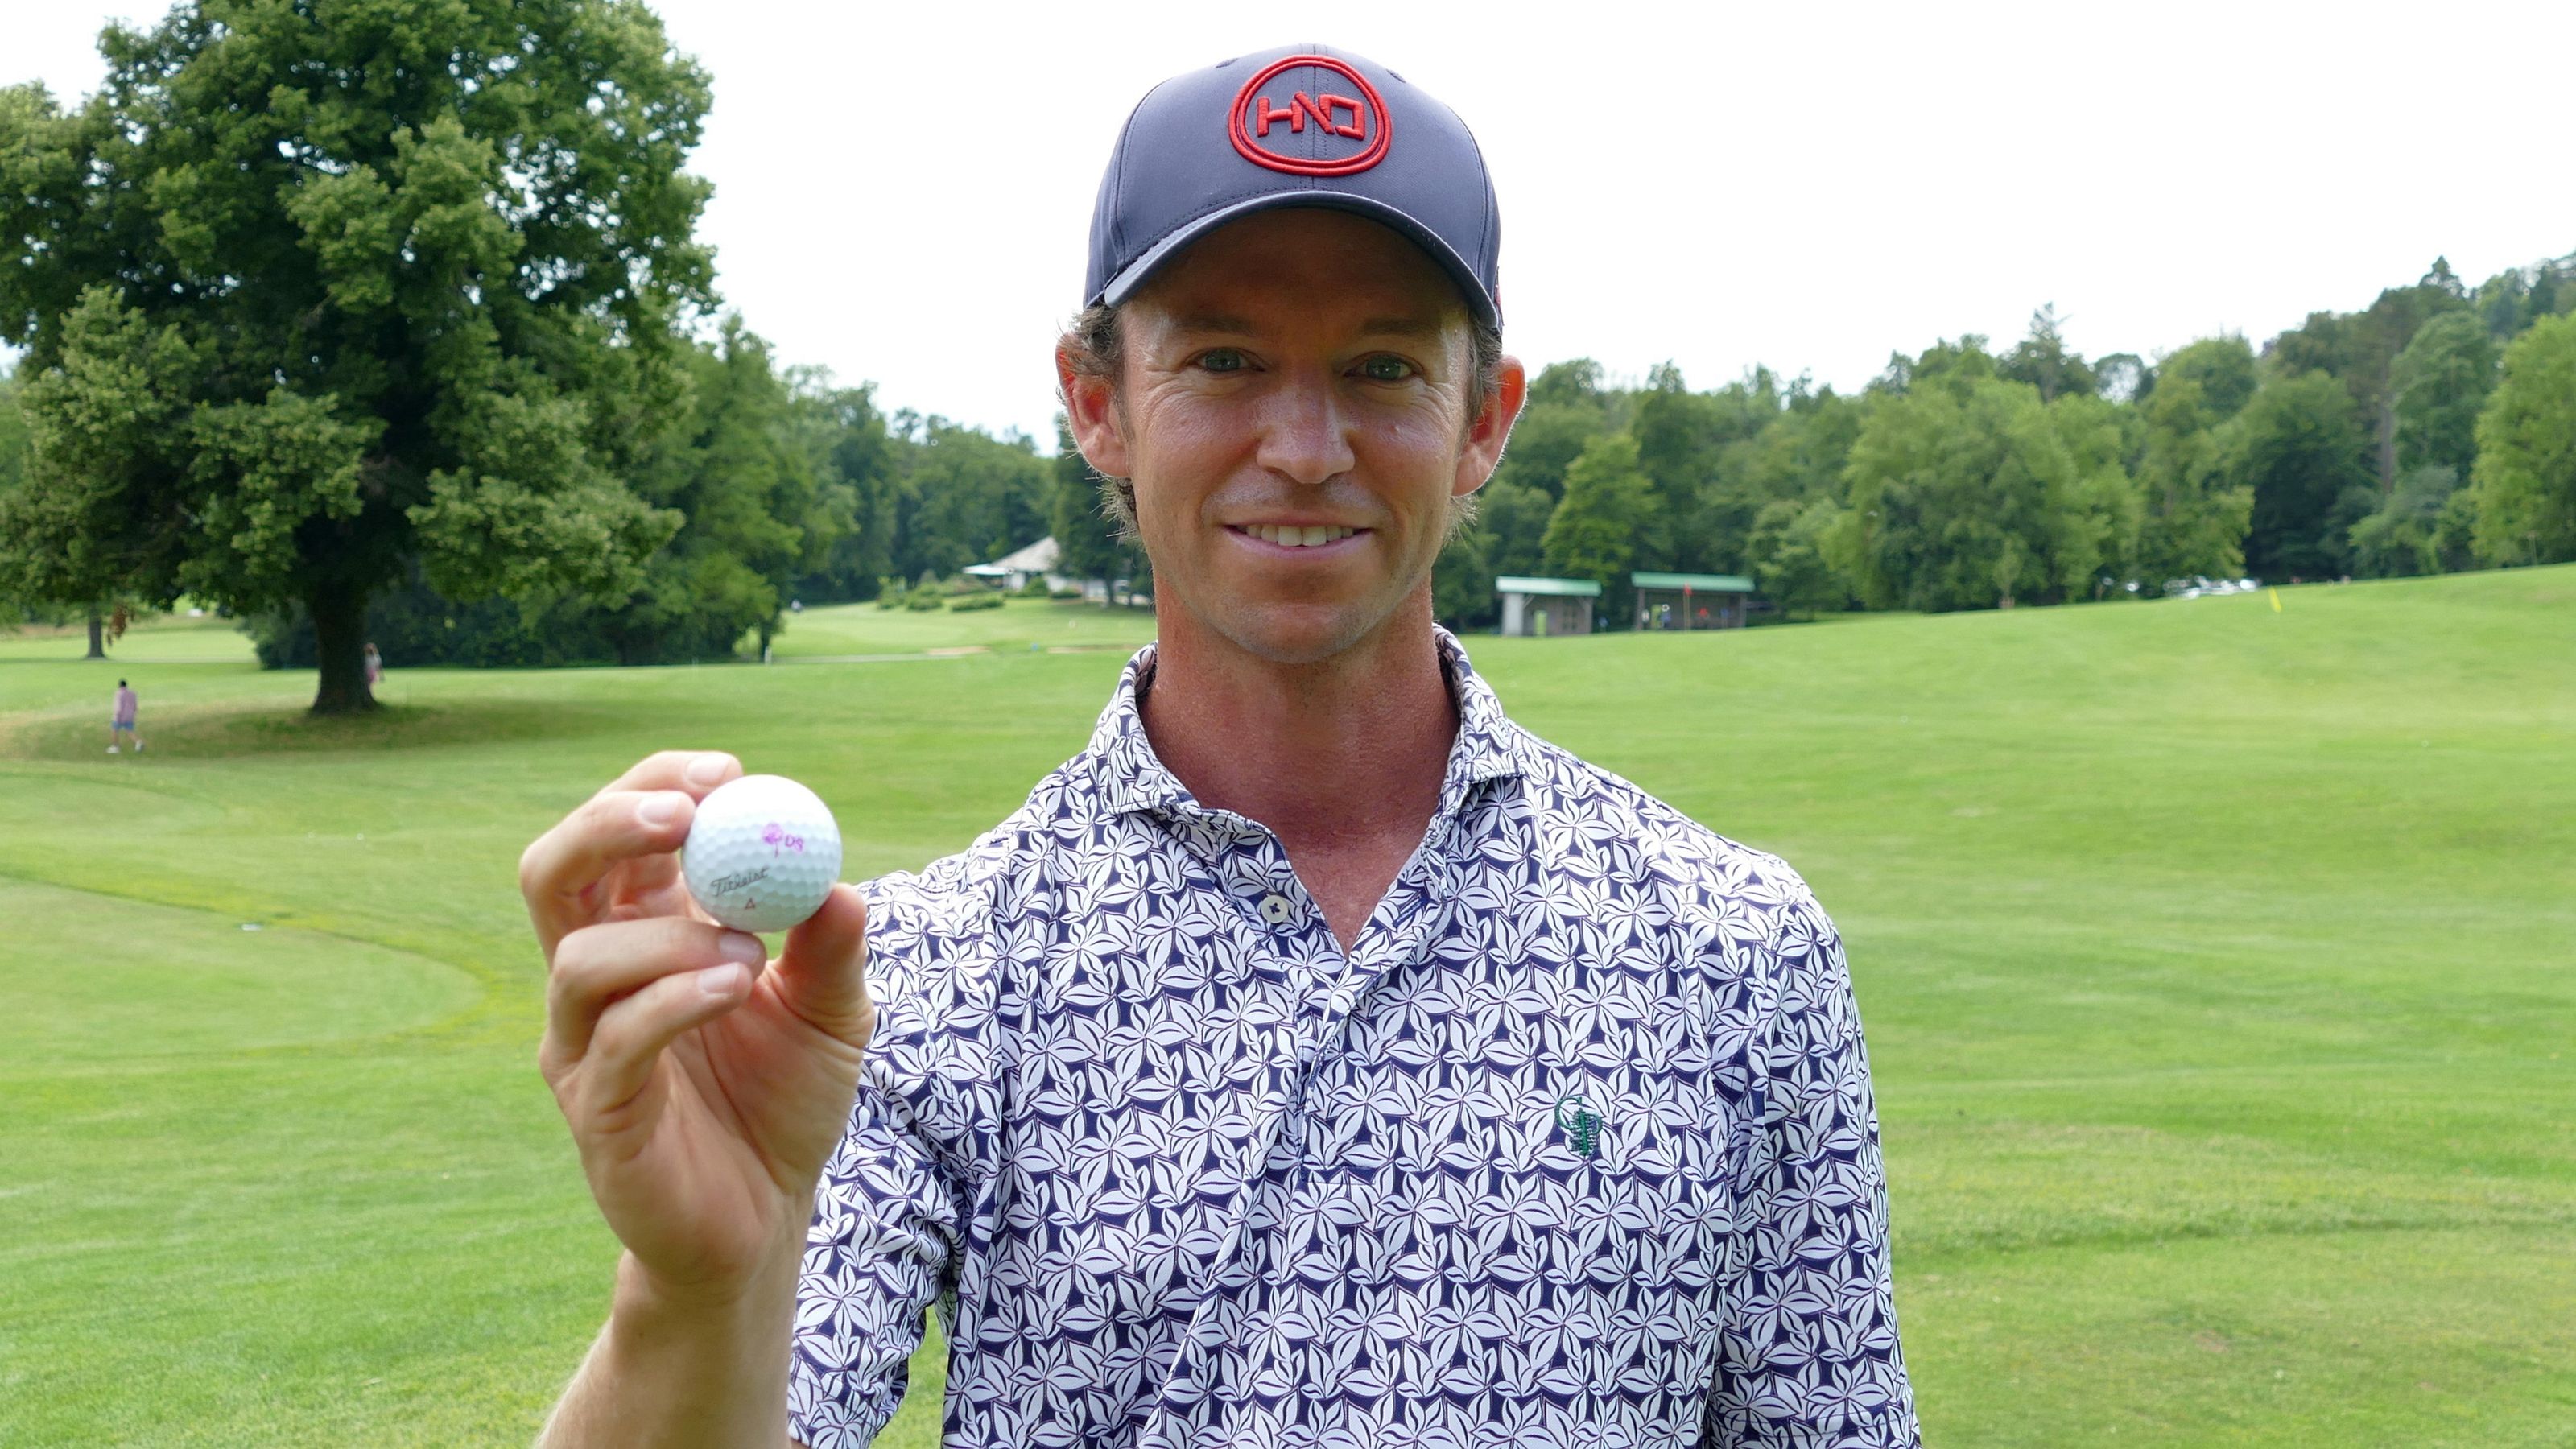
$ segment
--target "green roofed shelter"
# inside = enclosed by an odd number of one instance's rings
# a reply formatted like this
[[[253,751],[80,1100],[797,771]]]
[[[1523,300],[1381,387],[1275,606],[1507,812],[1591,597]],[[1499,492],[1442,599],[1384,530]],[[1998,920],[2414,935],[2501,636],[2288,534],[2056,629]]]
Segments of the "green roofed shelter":
[[[1602,586],[1594,580],[1500,575],[1496,580],[1496,590],[1502,601],[1502,633],[1508,635],[1545,636],[1553,634],[1587,634],[1593,631],[1594,601],[1602,594]]]
[[[1631,576],[1637,606],[1636,625],[1639,629],[1700,629],[1742,627],[1747,603],[1756,588],[1752,579],[1737,575],[1636,571]]]

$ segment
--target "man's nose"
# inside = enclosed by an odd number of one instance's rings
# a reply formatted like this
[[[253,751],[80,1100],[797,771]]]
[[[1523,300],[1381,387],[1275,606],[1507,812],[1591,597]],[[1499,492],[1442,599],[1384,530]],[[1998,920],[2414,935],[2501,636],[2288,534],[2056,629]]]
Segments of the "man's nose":
[[[1301,486],[1318,486],[1350,470],[1356,462],[1347,432],[1347,422],[1329,377],[1320,374],[1285,377],[1271,390],[1263,408],[1259,462],[1263,467]]]

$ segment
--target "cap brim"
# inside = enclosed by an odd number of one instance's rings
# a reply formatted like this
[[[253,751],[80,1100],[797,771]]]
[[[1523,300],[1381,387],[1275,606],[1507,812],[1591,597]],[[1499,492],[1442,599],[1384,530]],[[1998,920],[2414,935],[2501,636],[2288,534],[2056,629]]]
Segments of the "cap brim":
[[[1091,300],[1093,304],[1119,305],[1190,243],[1225,224],[1257,212],[1288,208],[1316,208],[1342,210],[1381,222],[1416,244],[1447,272],[1478,319],[1499,329],[1499,311],[1470,266],[1437,234],[1398,208],[1370,197],[1318,189],[1277,192],[1255,197],[1197,218],[1172,232],[1120,272]]]

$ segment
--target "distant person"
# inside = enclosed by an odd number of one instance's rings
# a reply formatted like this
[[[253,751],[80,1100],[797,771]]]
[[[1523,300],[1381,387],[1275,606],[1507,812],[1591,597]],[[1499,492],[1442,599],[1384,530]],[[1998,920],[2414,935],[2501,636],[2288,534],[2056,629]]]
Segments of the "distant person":
[[[372,641],[365,645],[364,657],[366,682],[371,693],[382,681],[384,671],[381,657],[377,647]]]
[[[1521,728],[1433,615],[1434,560],[1501,456],[1528,382],[1501,345],[1493,191],[1460,119],[1391,71],[1346,53],[1294,48],[1249,56],[1161,84],[1129,116],[1098,200],[1085,309],[1055,352],[1071,437],[1150,561],[1158,638],[1128,663],[1087,746],[964,853],[834,893],[777,957],[689,908],[673,864],[700,797],[742,771],[729,754],[670,751],[639,762],[526,849],[519,877],[548,972],[541,1064],[622,1255],[607,1324],[544,1431],[545,1444],[865,1447],[895,1412],[932,1304],[950,1345],[943,1442],[950,1449],[1434,1445],[1564,1449],[1918,1449],[1919,1436],[1893,1309],[1885,1190],[1868,1064],[1840,938],[1797,873]],[[853,778],[910,783],[904,762],[850,761]],[[881,814],[864,789],[845,802],[861,833]]]
[[[120,753],[120,742],[130,738],[135,752],[141,753],[145,747],[137,729],[138,709],[138,697],[127,680],[120,679],[114,695],[111,726],[111,742],[107,749],[110,754]]]

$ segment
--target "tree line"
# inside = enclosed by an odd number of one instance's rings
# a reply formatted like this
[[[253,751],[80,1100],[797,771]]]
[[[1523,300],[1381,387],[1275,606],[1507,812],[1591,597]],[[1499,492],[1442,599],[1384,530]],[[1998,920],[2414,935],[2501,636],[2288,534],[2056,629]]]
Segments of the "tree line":
[[[2273,582],[2418,574],[2576,559],[2576,255],[2505,271],[2470,289],[2442,262],[2356,313],[2321,311],[2257,348],[2240,335],[2203,338],[2155,360],[2124,353],[2088,360],[2067,347],[2053,307],[2038,310],[2024,339],[2000,352],[1974,334],[1891,359],[1883,374],[1852,395],[1760,370],[1714,391],[1692,391],[1669,363],[1635,387],[1606,386],[1599,365],[1582,359],[1543,370],[1476,522],[1444,551],[1434,589],[1442,618],[1472,628],[1496,617],[1495,576],[1544,575],[1599,581],[1608,620],[1629,617],[1627,579],[1633,569],[1749,575],[1775,610],[1793,617],[1856,609],[1956,610],[2161,594],[2170,581],[2256,576]]]
[[[325,22],[296,0],[184,1],[152,29],[108,28],[103,89],[67,108],[36,84],[0,88],[0,337],[26,350],[15,378],[0,379],[0,605],[27,617],[112,616],[190,598],[246,620],[268,662],[318,665],[317,710],[368,709],[364,643],[395,663],[642,663],[721,658],[784,627],[789,605],[873,598],[1054,535],[1068,575],[1145,580],[1142,554],[1111,533],[1075,451],[879,405],[872,391],[782,362],[719,298],[696,228],[709,188],[683,168],[709,107],[709,80],[635,0],[525,0],[504,8],[395,3]],[[2319,313],[2257,350],[2241,337],[2205,338],[2163,358],[2076,356],[2047,308],[2008,351],[1971,335],[1904,357],[1852,395],[1763,372],[1697,392],[1669,365],[1622,387],[1587,360],[1545,368],[1474,523],[1443,552],[1434,582],[1440,616],[1464,628],[1491,621],[1497,574],[1596,578],[1620,620],[1632,569],[1749,573],[1781,613],[1994,607],[2156,591],[2167,578],[2405,573],[2576,556],[2576,260],[2559,258],[2467,286],[2444,265],[2355,313]]]

